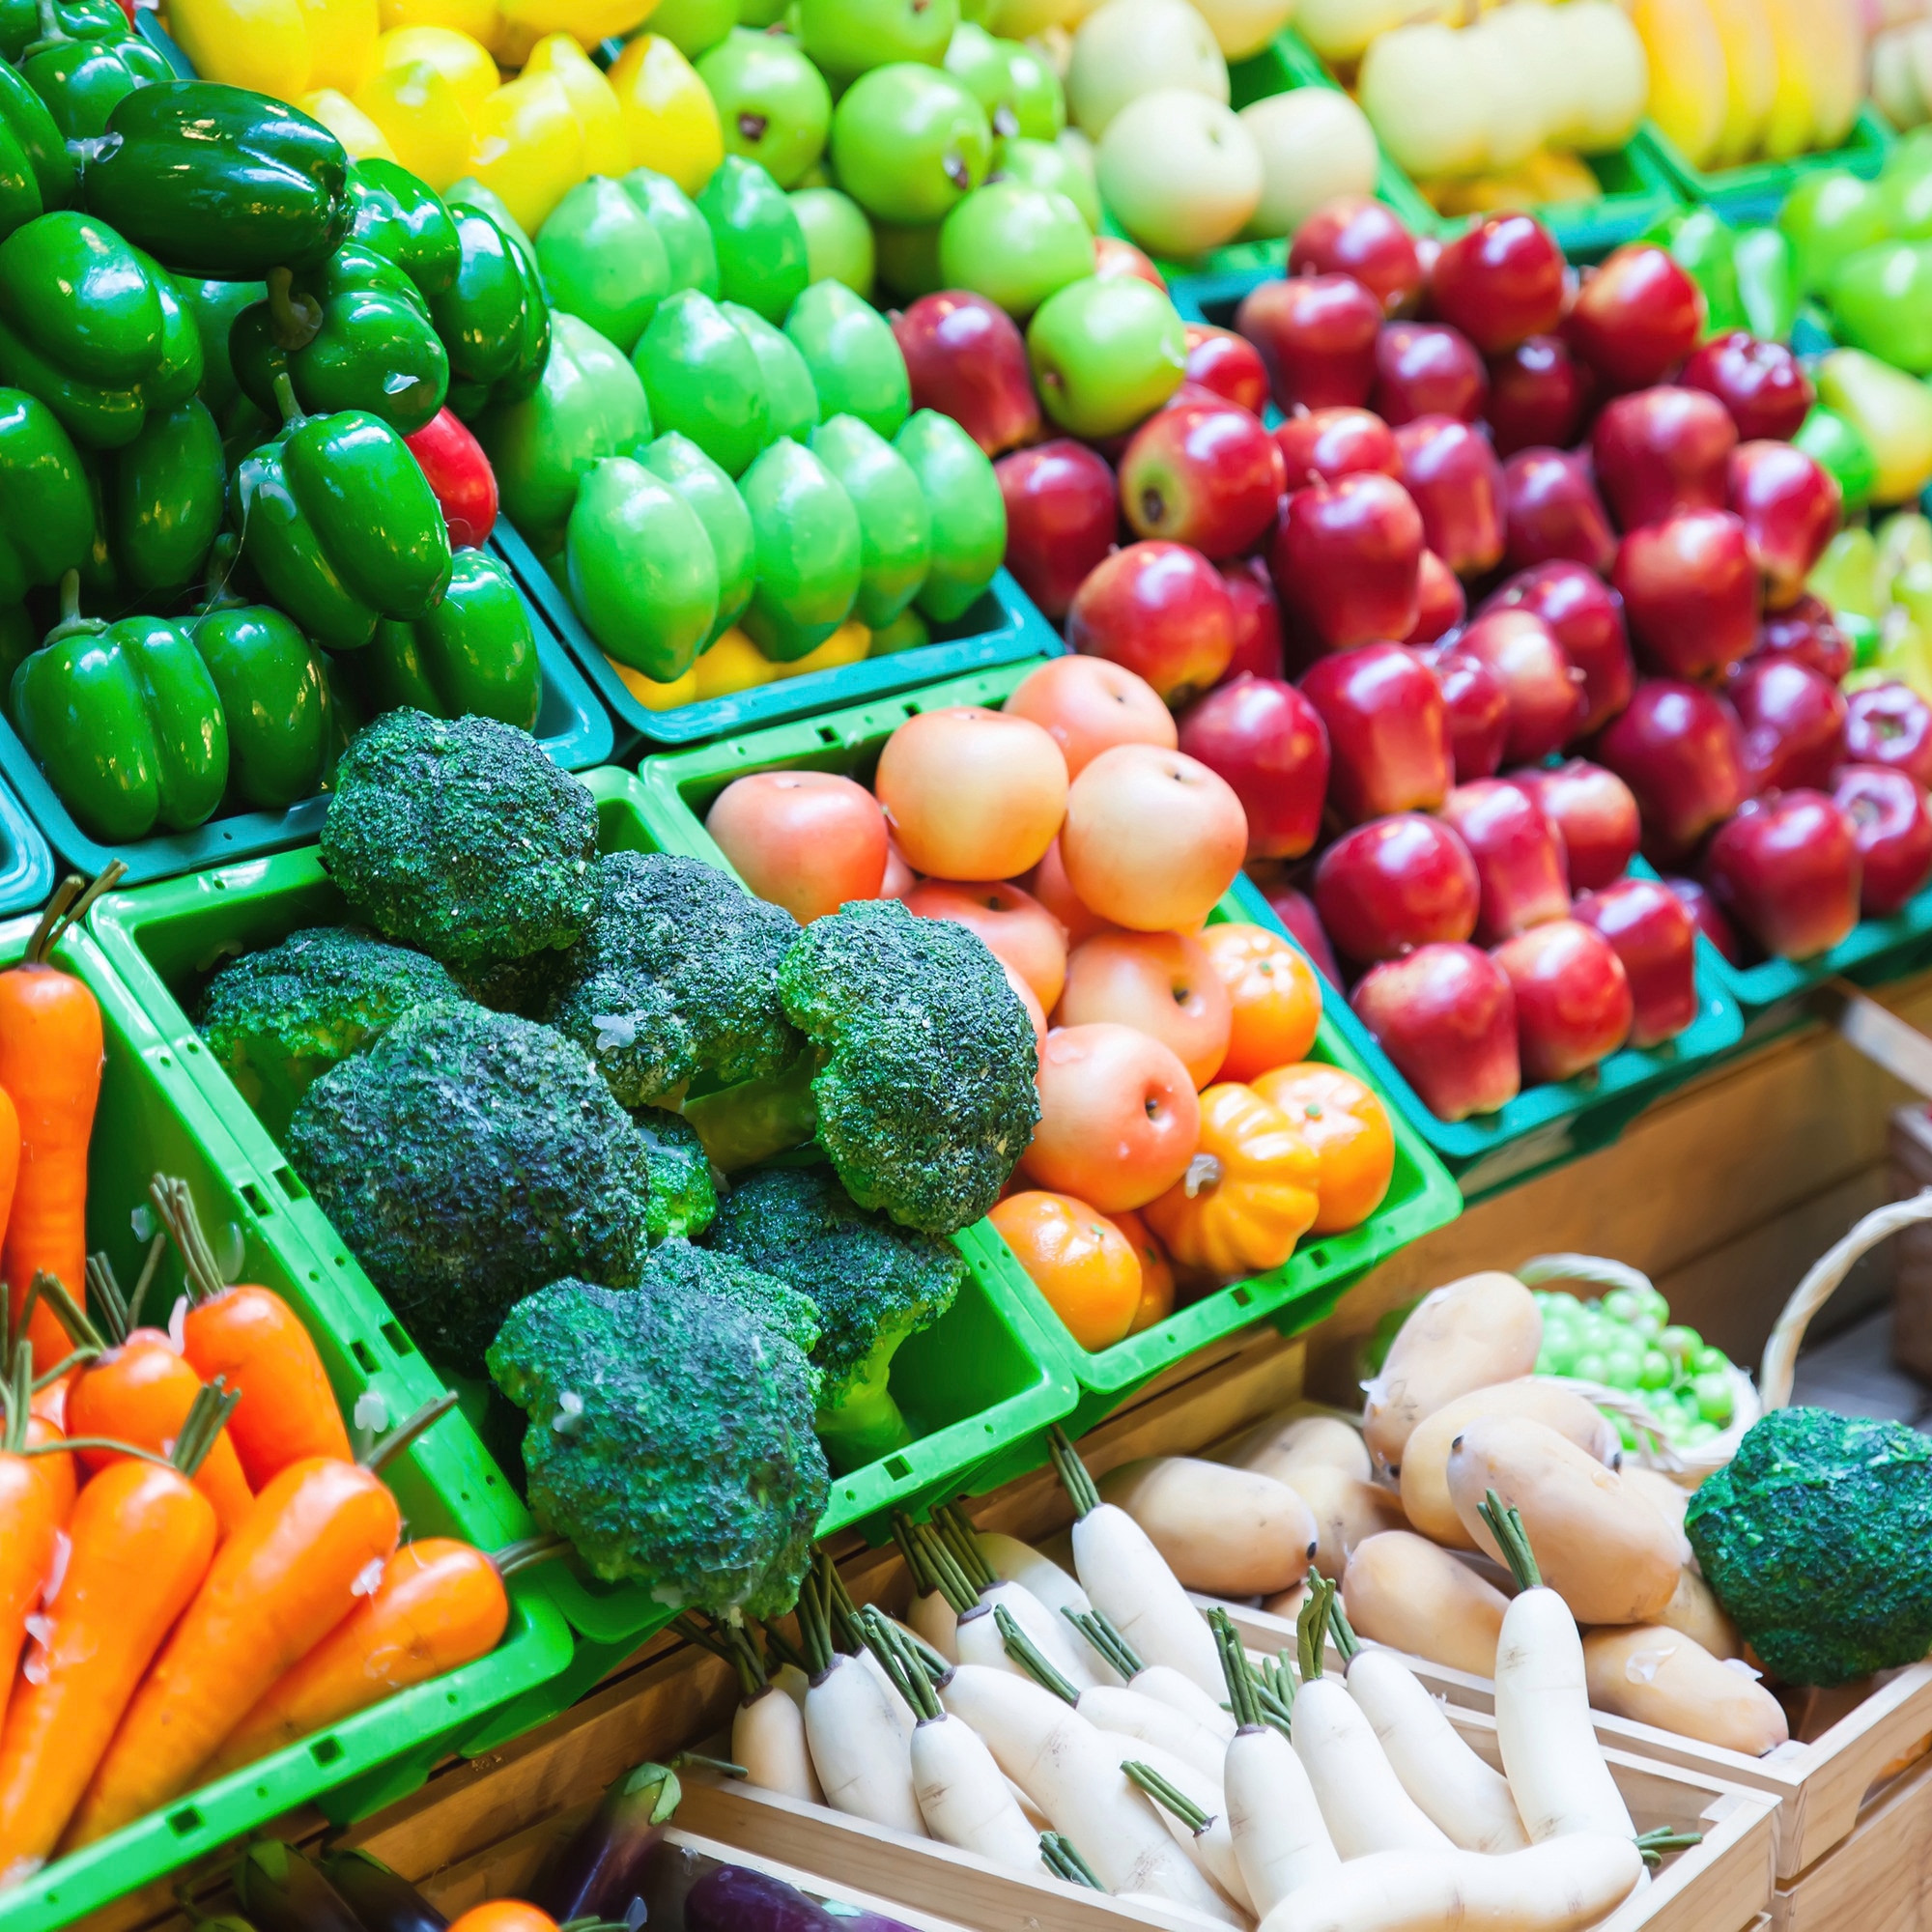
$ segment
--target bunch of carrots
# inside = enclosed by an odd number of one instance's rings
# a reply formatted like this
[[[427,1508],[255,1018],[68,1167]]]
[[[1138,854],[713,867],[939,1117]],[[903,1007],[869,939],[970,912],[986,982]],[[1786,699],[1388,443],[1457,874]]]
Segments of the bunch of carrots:
[[[400,1544],[401,1515],[378,1469],[448,1409],[453,1396],[425,1406],[357,1460],[315,1344],[290,1306],[267,1287],[223,1283],[184,1181],[156,1175],[151,1196],[160,1226],[132,1294],[124,1295],[104,1255],[86,1255],[87,1151],[104,1057],[99,1008],[84,984],[49,962],[59,939],[115,875],[112,867],[87,892],[70,878],[51,901],[21,963],[0,975],[0,1270],[16,1291],[0,1297],[0,1888],[25,1881],[52,1856],[95,1842],[190,1789],[494,1649],[508,1621],[503,1576],[549,1546],[487,1554],[451,1539]],[[142,1324],[143,1305],[169,1242],[181,1255],[186,1293],[163,1328]]]

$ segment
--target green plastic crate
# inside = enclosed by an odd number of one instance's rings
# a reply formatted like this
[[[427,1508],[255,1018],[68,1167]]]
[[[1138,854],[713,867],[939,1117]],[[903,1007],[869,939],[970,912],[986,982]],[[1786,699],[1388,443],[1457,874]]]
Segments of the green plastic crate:
[[[0,784],[0,917],[10,916],[42,906],[50,895],[55,875],[52,851],[13,794]]]
[[[1752,161],[1722,169],[1697,169],[1662,130],[1648,123],[1645,128],[1658,157],[1684,200],[1712,206],[1733,223],[1774,219],[1791,190],[1807,175],[1843,168],[1869,180],[1880,172],[1896,137],[1884,118],[1869,101],[1864,103],[1845,142],[1835,149],[1776,161]]]
[[[1394,1112],[1396,1169],[1385,1204],[1362,1227],[1346,1234],[1312,1238],[1281,1268],[1222,1288],[1141,1333],[1096,1352],[1080,1349],[988,1223],[971,1230],[1005,1259],[1004,1284],[1032,1316],[1080,1395],[1067,1430],[1077,1435],[1152,1378],[1206,1345],[1266,1318],[1291,1333],[1325,1316],[1347,1285],[1401,1246],[1455,1217],[1462,1206],[1457,1187],[1418,1135]],[[868,778],[879,750],[892,731],[917,711],[952,704],[999,705],[1037,665],[1025,663],[939,685],[885,703],[832,713],[806,724],[779,727],[716,747],[654,757],[642,768],[653,830],[662,845],[725,867],[724,855],[702,827],[700,815],[724,785],[745,773],[781,768],[834,770]],[[1359,1056],[1325,1014],[1313,1054],[1373,1080]],[[1258,895],[1240,879],[1215,917],[1276,923]],[[1000,1479],[1042,1460],[1034,1444],[1025,1462],[1001,1465]]]
[[[223,1270],[274,1289],[298,1312],[316,1341],[345,1414],[366,1394],[379,1394],[395,1420],[441,1389],[374,1297],[357,1282],[326,1266],[297,1230],[285,1187],[251,1163],[224,1131],[181,1054],[157,1033],[89,934],[68,934],[54,957],[92,989],[101,1007],[106,1058],[89,1158],[88,1245],[107,1251],[124,1282],[136,1277],[152,1225],[146,1188],[156,1171],[186,1179]],[[83,1851],[55,1861],[25,1884],[0,1894],[0,1932],[48,1932],[231,1842],[296,1806],[314,1803],[344,1823],[410,1790],[497,1710],[558,1673],[571,1659],[570,1633],[532,1574],[511,1579],[512,1618],[503,1641],[491,1656],[409,1691],[185,1797]],[[450,1534],[493,1550],[530,1531],[527,1515],[461,1416],[446,1416],[386,1470],[412,1535]],[[0,928],[0,964],[20,959],[35,922],[20,918]],[[163,1309],[173,1300],[181,1275],[171,1255],[158,1280]]]

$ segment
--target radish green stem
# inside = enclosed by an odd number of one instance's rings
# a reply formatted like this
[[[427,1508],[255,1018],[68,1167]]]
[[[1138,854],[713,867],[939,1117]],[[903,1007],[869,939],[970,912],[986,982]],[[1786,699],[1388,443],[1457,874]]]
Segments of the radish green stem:
[[[1057,1424],[1049,1432],[1050,1454],[1056,1471],[1073,1505],[1076,1518],[1083,1518],[1099,1506],[1100,1497],[1092,1478],[1071,1442]]]
[[[1297,1650],[1301,1680],[1305,1684],[1321,1677],[1330,1606],[1335,1586],[1311,1570],[1306,1596],[1297,1618]]]
[[[1635,1842],[1647,1867],[1654,1868],[1660,1864],[1664,1854],[1691,1847],[1703,1842],[1701,1833],[1676,1831],[1661,1826],[1639,1835]]]
[[[1042,1857],[1053,1874],[1066,1882],[1098,1891],[1105,1890],[1089,1865],[1069,1840],[1061,1833],[1046,1831],[1040,1834],[1040,1846]]]
[[[1040,1685],[1071,1706],[1078,1707],[1079,1692],[1040,1654],[1004,1605],[995,1605],[994,1616],[1008,1656]]]
[[[1069,1606],[1063,1606],[1062,1613],[1101,1658],[1126,1684],[1147,1668],[1144,1662],[1110,1619],[1098,1611],[1078,1611]]]
[[[1514,1505],[1505,1508],[1496,1491],[1486,1491],[1486,1501],[1478,1506],[1477,1512],[1493,1536],[1520,1591],[1541,1587],[1543,1581],[1519,1511]]]
[[[1210,1822],[1208,1815],[1151,1767],[1139,1761],[1123,1761],[1120,1770],[1152,1800],[1170,1812],[1192,1833],[1199,1834]]]
[[[834,1654],[829,1626],[829,1615],[822,1591],[822,1574],[816,1566],[805,1577],[797,1603],[797,1613],[803,1664],[809,1677],[815,1682],[830,1669]]]
[[[717,1758],[696,1751],[686,1750],[676,1753],[668,1762],[672,1770],[685,1766],[696,1766],[709,1769],[740,1780],[748,1779],[749,1774],[746,1768],[730,1761]]]
[[[940,1588],[923,1539],[918,1528],[903,1512],[895,1510],[891,1516],[892,1535],[912,1578],[916,1594],[923,1596],[938,1592]]]
[[[980,1548],[975,1527],[956,1503],[934,1513],[931,1522],[945,1545],[950,1549],[962,1572],[980,1593],[990,1590],[999,1579]]]
[[[921,1552],[936,1587],[956,1615],[962,1616],[980,1602],[980,1594],[961,1569],[952,1552],[942,1541],[931,1524],[908,1524],[908,1532]]]
[[[804,1654],[772,1624],[764,1623],[756,1626],[762,1637],[767,1660],[766,1668],[768,1678],[771,1671],[770,1659],[775,1657],[781,1664],[789,1664],[810,1676]]]
[[[731,1666],[739,1678],[742,1702],[750,1703],[769,1686],[764,1664],[746,1630],[700,1619],[701,1612],[690,1611],[674,1619],[672,1628]]]
[[[1212,1631],[1230,1696],[1231,1710],[1238,1728],[1257,1728],[1264,1721],[1260,1707],[1255,1681],[1249,1667],[1239,1635],[1226,1610],[1218,1607],[1208,1611],[1208,1620]]]
[[[923,1720],[938,1719],[944,1713],[923,1660],[885,1615],[871,1605],[860,1613],[858,1621],[862,1637],[893,1685],[917,1719]]]
[[[1273,1724],[1285,1734],[1289,1734],[1296,1686],[1284,1650],[1276,1660],[1263,1660],[1256,1671],[1257,1683],[1256,1690],[1264,1719]]]
[[[1346,1672],[1347,1665],[1360,1651],[1361,1645],[1348,1619],[1339,1597],[1331,1585],[1329,1604],[1329,1629],[1337,1648],[1343,1659]]]
[[[817,1559],[826,1580],[825,1597],[829,1628],[836,1637],[838,1647],[847,1654],[857,1656],[863,1641],[857,1627],[857,1612],[843,1579],[828,1554],[820,1549]]]

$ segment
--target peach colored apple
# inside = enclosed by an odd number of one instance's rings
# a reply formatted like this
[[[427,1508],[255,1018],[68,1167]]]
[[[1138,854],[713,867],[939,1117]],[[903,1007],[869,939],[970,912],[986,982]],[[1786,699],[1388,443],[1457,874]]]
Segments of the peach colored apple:
[[[1037,1082],[1042,1117],[1020,1167],[1040,1188],[1075,1194],[1105,1213],[1140,1208],[1180,1179],[1195,1152],[1200,1122],[1199,1101],[1186,1068],[1170,1047],[1131,1027],[1108,1022],[1052,1029],[1040,1055]]]
[[[1019,972],[1033,989],[1042,1008],[1050,1011],[1059,1000],[1066,973],[1067,952],[1064,930],[1055,917],[1020,887],[1005,881],[967,884],[928,879],[908,893],[903,903],[918,916],[954,921],[974,931],[1000,959]]]
[[[960,881],[1012,878],[1037,865],[1065,816],[1067,783],[1065,759],[1053,738],[1037,723],[981,707],[958,705],[915,715],[894,732],[881,753],[874,781],[878,802],[908,864],[922,875]]]
[[[1223,1065],[1232,1033],[1232,999],[1204,945],[1180,933],[1122,933],[1097,935],[1079,946],[1068,958],[1065,985],[1056,1018],[1065,1026],[1109,1021],[1134,1027],[1170,1046],[1184,1064],[1197,1090],[1208,1085]]]
[[[1120,744],[1137,743],[1174,749],[1179,739],[1175,716],[1151,686],[1135,672],[1107,659],[1075,654],[1050,660],[1029,675],[1006,701],[1007,714],[1024,717],[1043,726],[1061,747],[1071,780],[1099,753]]]
[[[1009,984],[1027,1011],[1035,1035],[1037,1051],[1043,1049],[1048,1031],[1045,1011],[1031,985],[1009,962],[1000,958],[1001,967]]]
[[[882,898],[904,899],[919,882],[918,875],[907,863],[896,842],[889,835],[887,859],[878,895]]]
[[[713,803],[704,823],[725,857],[755,895],[784,907],[805,924],[851,900],[878,897],[888,859],[887,827],[876,799],[853,780],[828,773],[804,770],[756,773],[731,781]]]
[[[1070,948],[1100,932],[1120,930],[1081,902],[1067,879],[1061,854],[1060,839],[1056,838],[1037,866],[1018,882],[1060,922]]]

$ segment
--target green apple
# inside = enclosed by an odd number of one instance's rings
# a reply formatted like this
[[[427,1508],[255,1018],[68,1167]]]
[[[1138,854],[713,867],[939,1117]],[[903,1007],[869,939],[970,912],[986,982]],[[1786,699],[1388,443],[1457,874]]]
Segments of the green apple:
[[[832,122],[831,154],[841,186],[877,220],[904,225],[937,223],[986,176],[990,162],[991,131],[984,110],[956,79],[934,68],[902,62],[874,69],[858,79],[838,101]]]
[[[694,63],[724,40],[739,22],[738,0],[662,0],[650,13],[650,32],[668,40]]]
[[[725,151],[760,163],[781,186],[789,187],[819,158],[829,133],[832,112],[831,92],[821,72],[788,36],[738,28],[697,62],[696,71],[717,106]]]
[[[1874,531],[1881,582],[1890,587],[1906,570],[1918,566],[1932,571],[1932,521],[1918,510],[1899,510],[1884,520]]]
[[[878,278],[887,290],[903,300],[912,300],[945,287],[938,257],[939,224],[900,225],[880,222],[873,225]]]
[[[1235,239],[1257,212],[1264,184],[1262,156],[1244,122],[1226,105],[1184,88],[1159,88],[1130,102],[1114,117],[1098,145],[1100,196],[1135,242],[1154,254],[1189,258]]]
[[[1862,436],[1877,465],[1870,500],[1881,505],[1897,504],[1917,496],[1932,478],[1932,388],[1858,349],[1840,349],[1824,357],[1814,374],[1820,404],[1847,419]]]
[[[1886,239],[1887,203],[1884,195],[1872,185],[1842,169],[1803,176],[1779,211],[1776,223],[1792,242],[1800,287],[1808,294],[1825,290],[1839,265],[1852,255]]]
[[[1159,407],[1182,382],[1187,345],[1183,325],[1167,296],[1136,277],[1105,278],[1091,276],[1058,291],[1036,311],[1027,332],[1029,359],[1046,412],[1071,435],[1092,440],[1122,434]]]
[[[1867,351],[1893,366],[1922,375],[1932,370],[1932,242],[1900,241],[1861,248],[1839,262],[1829,282],[1829,299],[1840,341]]]
[[[1207,21],[1184,0],[1108,0],[1086,17],[1075,32],[1066,79],[1066,99],[1072,120],[1091,139],[1098,140],[1115,115],[1131,100],[1156,88],[1176,87],[1193,90],[1226,105],[1231,94],[1228,68]]]
[[[946,49],[945,68],[966,86],[988,114],[995,135],[1004,139],[1017,135],[1051,142],[1065,124],[1065,99],[1057,74],[1038,52],[1019,42],[997,39],[978,25],[962,21]]]
[[[871,228],[863,212],[851,198],[835,187],[817,185],[793,189],[789,198],[806,238],[809,277],[812,283],[836,279],[862,296],[870,296],[875,270],[875,252]]]
[[[807,53],[834,78],[848,78],[895,62],[939,66],[959,19],[957,0],[796,0],[796,29]]]
[[[1055,291],[1094,274],[1093,233],[1074,203],[1065,195],[1013,182],[996,182],[973,191],[947,216],[939,231],[939,269],[944,285],[983,295],[1022,322]]]
[[[1822,406],[1812,407],[1793,439],[1794,445],[1808,454],[1839,483],[1844,512],[1857,513],[1870,501],[1877,473],[1877,459],[1862,430],[1843,413]]]
[[[1094,173],[1056,142],[1046,142],[1018,137],[995,143],[992,180],[1006,180],[1065,196],[1075,205],[1091,233],[1098,231],[1101,219],[1100,202]]]

